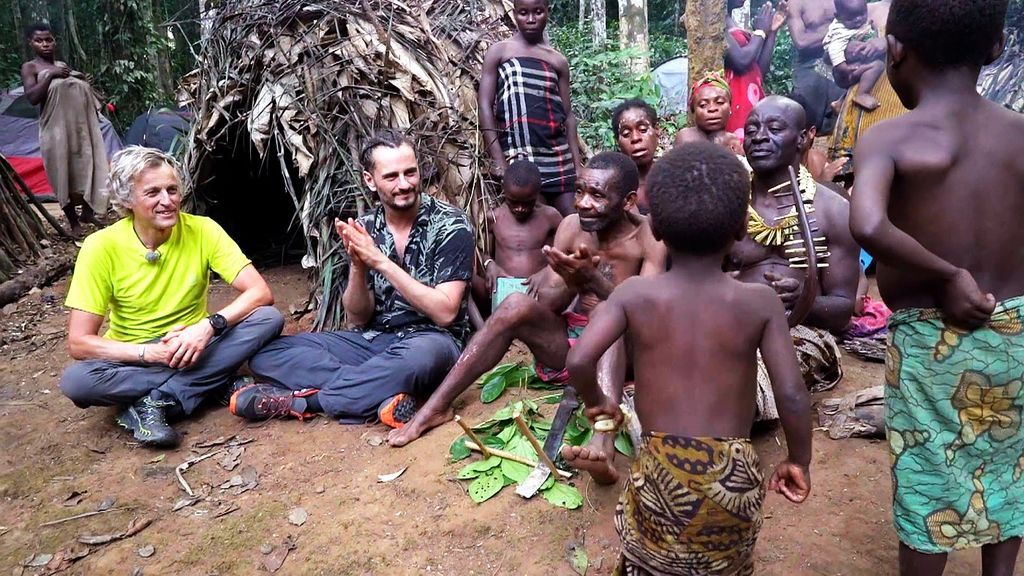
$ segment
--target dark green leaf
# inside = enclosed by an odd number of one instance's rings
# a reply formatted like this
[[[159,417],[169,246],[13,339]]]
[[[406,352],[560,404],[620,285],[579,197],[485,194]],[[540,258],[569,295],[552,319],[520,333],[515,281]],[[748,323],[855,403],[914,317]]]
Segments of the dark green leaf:
[[[501,376],[497,376],[499,377],[487,379],[481,392],[481,402],[488,404],[499,398],[506,388],[507,380]]]

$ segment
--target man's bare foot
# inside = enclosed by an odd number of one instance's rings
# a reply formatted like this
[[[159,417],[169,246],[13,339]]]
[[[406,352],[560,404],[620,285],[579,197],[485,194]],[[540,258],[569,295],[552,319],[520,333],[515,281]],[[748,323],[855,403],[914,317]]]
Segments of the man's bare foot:
[[[853,102],[860,107],[868,111],[876,110],[881,104],[875,97],[869,94],[858,94],[853,97]]]
[[[387,443],[393,447],[401,447],[417,439],[430,430],[454,419],[454,409],[450,407],[441,412],[427,412],[422,409],[408,422],[401,428],[390,431],[387,438]]]
[[[612,465],[608,457],[604,452],[590,447],[564,446],[560,452],[566,463],[576,469],[588,472],[597,484],[608,485],[616,483],[619,479],[619,474]]]

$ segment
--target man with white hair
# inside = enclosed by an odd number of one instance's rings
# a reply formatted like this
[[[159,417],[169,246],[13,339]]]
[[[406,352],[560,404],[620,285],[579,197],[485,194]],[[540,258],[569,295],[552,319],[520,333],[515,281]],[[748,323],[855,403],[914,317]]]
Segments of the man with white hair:
[[[113,156],[108,185],[111,201],[124,218],[86,238],[79,254],[65,303],[70,310],[67,342],[70,354],[77,361],[64,371],[59,388],[78,406],[125,406],[115,420],[145,446],[162,447],[176,446],[179,437],[166,422],[167,416],[189,416],[205,398],[228,389],[238,368],[265,344],[281,334],[284,318],[274,307],[270,288],[232,239],[211,219],[181,212],[182,188],[180,172],[173,158],[157,150],[132,145]],[[240,293],[231,303],[209,315],[207,297],[211,270]],[[110,323],[106,332],[99,333],[106,316]]]

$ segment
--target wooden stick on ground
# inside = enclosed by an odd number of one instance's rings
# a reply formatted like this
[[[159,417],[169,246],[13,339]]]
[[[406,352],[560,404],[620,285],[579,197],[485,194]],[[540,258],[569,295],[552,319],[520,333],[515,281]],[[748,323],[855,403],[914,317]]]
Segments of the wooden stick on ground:
[[[532,468],[537,466],[538,462],[534,461],[522,456],[502,450],[493,448],[486,448],[488,454],[523,464]],[[468,441],[464,443],[467,448],[475,451],[482,452],[481,446],[473,442]],[[556,468],[554,471],[564,478],[571,478],[573,473]]]
[[[105,510],[93,511],[80,514],[44,523],[39,525],[40,528],[56,525],[73,520],[89,517],[110,512],[126,510],[128,508],[121,507],[116,508],[110,508]]]

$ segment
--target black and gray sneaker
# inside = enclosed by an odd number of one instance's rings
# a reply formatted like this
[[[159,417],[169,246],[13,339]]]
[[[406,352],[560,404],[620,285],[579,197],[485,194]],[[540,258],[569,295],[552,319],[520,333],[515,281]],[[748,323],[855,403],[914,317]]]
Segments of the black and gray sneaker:
[[[223,392],[219,398],[219,403],[224,406],[230,406],[231,399],[234,394],[241,389],[255,384],[256,382],[253,376],[246,375],[244,376],[236,376],[223,390]]]
[[[116,423],[132,433],[134,438],[144,445],[152,447],[176,447],[179,441],[179,436],[166,422],[165,411],[168,407],[173,406],[174,402],[153,399],[149,395],[137,401],[119,414],[116,419]]]

